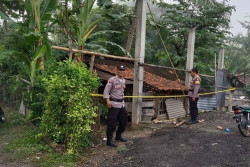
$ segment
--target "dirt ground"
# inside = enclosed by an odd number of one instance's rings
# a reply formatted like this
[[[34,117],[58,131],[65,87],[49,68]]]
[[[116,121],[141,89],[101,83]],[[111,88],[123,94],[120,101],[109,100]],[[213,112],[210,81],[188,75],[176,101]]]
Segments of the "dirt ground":
[[[96,148],[92,148],[90,154],[80,162],[77,166],[89,167],[93,166],[110,167],[190,167],[250,167],[250,138],[243,137],[239,132],[236,124],[232,118],[232,113],[218,112],[211,112],[200,114],[199,118],[205,120],[205,122],[194,125],[183,125],[177,128],[174,127],[169,123],[157,125],[142,125],[132,131],[129,127],[127,132],[123,136],[128,138],[130,142],[124,143],[118,143],[118,148],[108,148],[103,141],[103,145]],[[224,128],[229,128],[232,132],[230,133],[225,132]],[[217,129],[217,126],[222,126],[223,130]]]

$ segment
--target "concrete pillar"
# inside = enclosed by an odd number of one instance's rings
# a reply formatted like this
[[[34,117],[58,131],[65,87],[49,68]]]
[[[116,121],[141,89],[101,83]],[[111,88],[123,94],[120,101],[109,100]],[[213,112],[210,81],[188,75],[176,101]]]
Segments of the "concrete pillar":
[[[136,32],[135,51],[134,73],[133,93],[133,96],[137,96],[142,95],[143,91],[143,79],[144,71],[143,66],[139,66],[138,62],[144,63],[145,52],[145,48],[146,28],[146,15],[147,5],[147,1],[143,0],[137,0],[138,2],[138,6],[136,15],[137,17]],[[132,122],[133,124],[137,124],[140,122],[141,118],[142,99],[134,98],[132,104]]]
[[[224,48],[220,48],[219,53],[218,68],[216,72],[216,91],[221,91],[226,89],[227,72],[228,71],[224,70]],[[217,107],[224,107],[225,105],[225,93],[218,93],[217,95],[216,93],[217,99]]]
[[[224,48],[220,48],[219,53],[219,58],[218,65],[218,69],[221,70],[224,68],[224,52],[225,52]]]
[[[192,28],[191,30],[190,28],[188,39],[187,57],[186,64],[186,70],[191,71],[192,67],[193,69],[194,56],[195,40],[195,38],[196,28]],[[192,79],[191,76],[189,72],[186,72],[185,82],[185,86],[188,87],[190,87],[190,83]],[[189,108],[188,99],[186,100],[184,100],[184,106],[186,114],[189,114]]]
[[[190,29],[188,38],[188,42],[187,57],[186,66],[186,70],[190,71],[193,67],[194,57],[195,39],[195,36],[196,28],[191,28],[193,29]],[[185,84],[188,88],[190,85],[191,79],[192,79],[189,72],[186,72]]]

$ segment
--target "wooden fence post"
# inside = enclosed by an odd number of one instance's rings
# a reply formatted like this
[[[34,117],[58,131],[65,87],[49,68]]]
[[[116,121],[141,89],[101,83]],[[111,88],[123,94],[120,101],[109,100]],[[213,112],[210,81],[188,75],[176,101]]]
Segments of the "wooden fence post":
[[[93,72],[94,64],[95,59],[95,55],[91,55],[90,68],[90,72]]]

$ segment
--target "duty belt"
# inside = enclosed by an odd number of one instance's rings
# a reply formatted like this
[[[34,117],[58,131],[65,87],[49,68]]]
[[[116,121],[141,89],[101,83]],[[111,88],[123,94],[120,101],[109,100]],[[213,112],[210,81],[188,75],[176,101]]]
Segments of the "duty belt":
[[[110,98],[110,101],[119,102],[123,102],[124,100],[124,98],[122,99]]]

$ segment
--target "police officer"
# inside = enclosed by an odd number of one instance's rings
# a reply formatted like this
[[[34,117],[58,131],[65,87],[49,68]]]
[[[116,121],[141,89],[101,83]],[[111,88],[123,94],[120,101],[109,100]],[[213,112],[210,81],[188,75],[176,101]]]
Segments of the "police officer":
[[[187,123],[190,124],[194,124],[198,123],[197,118],[198,114],[198,110],[197,103],[199,99],[199,92],[201,85],[201,79],[198,74],[198,70],[195,68],[193,68],[190,73],[191,73],[192,79],[190,83],[189,94],[188,92],[189,97],[190,113],[191,120]]]
[[[121,65],[117,67],[117,75],[109,79],[104,91],[104,99],[106,99],[108,109],[109,109],[107,120],[107,129],[106,133],[107,137],[107,145],[113,147],[117,147],[116,143],[112,140],[113,136],[113,132],[115,131],[116,127],[116,123],[117,121],[120,123],[116,132],[116,136],[115,140],[117,141],[126,142],[127,140],[122,137],[122,134],[125,130],[127,122],[127,113],[125,107],[124,97],[125,81],[124,77],[125,75],[125,66]]]

